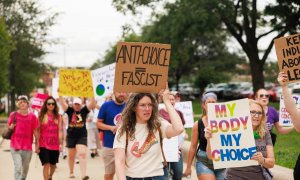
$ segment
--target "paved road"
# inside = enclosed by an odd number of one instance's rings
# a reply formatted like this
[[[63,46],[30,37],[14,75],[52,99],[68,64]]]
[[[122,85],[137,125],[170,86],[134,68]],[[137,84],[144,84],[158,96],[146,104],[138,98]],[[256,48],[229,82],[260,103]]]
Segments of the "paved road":
[[[11,155],[9,151],[9,141],[0,139],[0,180],[13,180],[13,163]],[[104,170],[104,166],[103,161],[101,156],[93,159],[90,157],[88,157],[88,164],[87,173],[90,177],[91,180],[99,180],[103,179]],[[42,167],[38,157],[36,154],[33,154],[28,175],[28,180],[38,180],[43,179],[42,174]],[[274,180],[293,180],[293,170],[280,166],[276,166],[271,169],[274,176]],[[53,179],[58,180],[64,180],[69,179],[68,177],[69,173],[68,169],[67,160],[60,159],[57,167],[58,167],[54,175]],[[81,179],[80,174],[79,165],[75,164],[75,176],[76,176],[75,180]],[[184,156],[187,156],[187,149],[189,146],[189,142],[185,142],[184,147]],[[195,180],[197,179],[194,167],[193,167],[191,180]],[[184,164],[184,170],[186,165]]]
[[[1,143],[2,139],[0,137],[0,179],[3,180],[12,180],[14,179],[13,174],[13,168],[14,168],[12,159],[11,155],[9,151],[9,141],[5,140],[4,139],[1,145]],[[101,180],[105,178],[103,178],[104,172],[104,166],[103,161],[101,156],[93,159],[89,156],[87,161],[88,161],[87,173],[90,177],[91,180]],[[37,155],[33,154],[27,178],[27,180],[41,180],[43,179],[42,174],[42,167],[39,159]],[[60,158],[58,163],[57,165],[57,169],[53,177],[54,180],[65,180],[69,179],[69,173],[68,169],[67,160],[64,160]],[[80,173],[79,166],[77,163],[75,166],[75,174],[76,178],[71,180],[80,180]],[[194,173],[191,179],[196,180],[197,178],[195,173]],[[195,172],[195,169],[193,169],[193,172]],[[117,180],[116,175],[115,178]]]

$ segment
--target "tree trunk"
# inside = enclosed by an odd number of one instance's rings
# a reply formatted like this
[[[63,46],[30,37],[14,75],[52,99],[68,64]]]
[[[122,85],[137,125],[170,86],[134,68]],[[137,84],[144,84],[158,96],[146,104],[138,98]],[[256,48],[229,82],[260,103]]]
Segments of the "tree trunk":
[[[259,60],[259,57],[254,55],[254,56],[249,57],[251,73],[252,77],[252,79],[253,88],[254,94],[258,89],[263,88],[264,88],[264,81],[263,68],[264,62],[263,64],[261,60]]]
[[[15,61],[17,60],[16,55],[13,51],[11,54],[11,58],[12,60],[10,61],[9,68],[9,79],[10,89],[11,89],[9,94],[10,98],[10,109],[9,113],[15,110],[16,109],[15,98]]]

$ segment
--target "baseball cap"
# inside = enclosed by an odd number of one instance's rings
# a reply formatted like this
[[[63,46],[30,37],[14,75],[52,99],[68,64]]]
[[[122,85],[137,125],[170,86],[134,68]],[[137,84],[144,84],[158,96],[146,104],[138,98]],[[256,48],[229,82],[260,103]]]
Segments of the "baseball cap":
[[[28,101],[28,97],[25,95],[20,95],[19,97],[18,95],[18,100],[23,100]]]
[[[82,104],[82,100],[79,98],[74,98],[73,103],[74,104],[80,104],[81,105]]]
[[[180,93],[177,91],[171,91],[170,94],[172,94],[174,96],[180,96]]]

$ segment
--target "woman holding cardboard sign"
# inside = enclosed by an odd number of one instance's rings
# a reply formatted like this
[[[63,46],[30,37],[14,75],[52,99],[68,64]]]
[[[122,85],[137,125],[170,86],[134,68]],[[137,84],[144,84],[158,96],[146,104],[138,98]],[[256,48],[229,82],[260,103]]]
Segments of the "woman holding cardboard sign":
[[[273,147],[270,135],[266,127],[266,115],[264,111],[263,105],[257,101],[250,101],[250,111],[255,141],[256,147],[256,153],[250,158],[258,162],[258,165],[252,166],[232,168],[227,169],[226,178],[230,180],[233,179],[242,179],[249,180],[258,179],[256,180],[265,179],[271,179],[272,177],[267,168],[271,168],[274,166],[275,162]],[[208,126],[205,130],[205,138],[208,139],[207,153],[209,158],[211,158],[210,139],[212,137],[211,130]]]
[[[158,115],[158,104],[156,99],[153,94],[147,93],[142,93],[132,94],[129,99],[125,108],[122,113],[122,125],[118,130],[113,144],[115,158],[116,172],[119,180],[148,179],[164,180],[164,173],[162,160],[164,157],[162,146],[162,139],[166,137],[168,138],[176,136],[183,132],[184,128],[177,112],[176,112],[169,99],[169,90],[166,89],[161,91],[162,98],[165,104],[167,110],[170,116],[171,124],[166,121],[160,119]]]
[[[287,84],[287,74],[283,72],[280,72],[277,79],[282,88],[283,97],[285,105],[287,112],[291,115],[291,119],[295,129],[296,129],[297,132],[300,132],[300,112],[297,108],[293,98],[291,94],[288,89]],[[299,153],[297,161],[294,168],[294,179],[300,179],[300,155]]]
[[[224,169],[222,169],[214,170],[212,160],[208,159],[206,151],[207,145],[207,141],[204,135],[204,130],[207,126],[208,128],[207,109],[207,104],[210,103],[214,103],[218,100],[216,94],[210,92],[205,94],[202,97],[202,108],[203,110],[201,119],[194,123],[194,125],[192,129],[191,142],[188,155],[187,166],[184,175],[187,176],[191,175],[191,167],[194,156],[196,155],[196,169],[197,175],[199,180],[201,179],[210,180],[215,179],[219,180],[223,180],[225,178],[224,175]],[[197,149],[197,146],[199,140],[199,145]]]

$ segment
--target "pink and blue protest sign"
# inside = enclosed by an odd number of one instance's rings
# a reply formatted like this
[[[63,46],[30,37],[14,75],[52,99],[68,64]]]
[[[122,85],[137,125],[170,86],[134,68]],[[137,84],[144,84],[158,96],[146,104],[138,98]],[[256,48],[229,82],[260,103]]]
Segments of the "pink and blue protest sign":
[[[208,119],[209,125],[211,129],[212,134],[211,143],[211,150],[214,167],[214,169],[228,168],[233,167],[242,167],[246,166],[257,165],[257,161],[251,160],[252,155],[256,152],[256,147],[254,138],[250,113],[249,103],[249,99],[241,99],[241,100],[219,103],[208,103]]]

